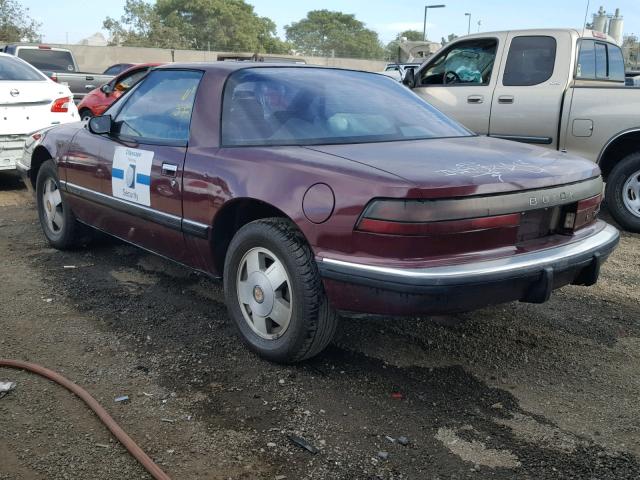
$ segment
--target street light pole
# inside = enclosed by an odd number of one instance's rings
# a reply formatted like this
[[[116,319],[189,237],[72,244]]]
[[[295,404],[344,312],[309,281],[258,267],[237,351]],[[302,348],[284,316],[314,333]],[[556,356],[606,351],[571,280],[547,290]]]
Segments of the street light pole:
[[[439,4],[441,5],[426,5],[424,11],[423,35],[423,41],[427,41],[426,31],[427,19],[427,15],[428,9],[433,8],[443,8],[447,6],[443,4]]]
[[[470,33],[471,17],[471,13],[465,13],[465,17],[466,15],[468,18],[468,30],[467,34],[469,35]]]

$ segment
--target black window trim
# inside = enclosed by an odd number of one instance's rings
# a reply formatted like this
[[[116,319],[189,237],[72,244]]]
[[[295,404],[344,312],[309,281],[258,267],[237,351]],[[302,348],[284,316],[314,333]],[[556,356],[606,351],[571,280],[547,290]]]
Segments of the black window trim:
[[[606,45],[607,65],[607,74],[609,74],[609,47],[612,46],[616,48],[620,48],[619,46],[605,40],[600,39],[584,37],[579,39],[577,43],[576,58],[574,68],[574,74],[573,76],[574,80],[586,81],[607,82],[617,84],[624,84],[624,80],[620,81],[621,80],[610,79],[609,77],[603,78],[599,78],[596,76],[590,77],[577,76],[577,70],[579,62],[580,52],[583,41],[592,41],[594,44],[594,57],[595,55],[595,44],[600,43]]]
[[[127,104],[133,92],[137,90],[150,76],[153,71],[176,71],[197,72],[202,74],[194,95],[194,105],[201,85],[205,76],[205,70],[193,68],[163,68],[151,67],[148,74],[138,82],[128,91],[114,102],[102,115],[112,115],[113,122]],[[130,136],[112,133],[106,134],[106,136],[115,141],[122,143],[147,145],[162,146],[188,147],[191,134],[191,123],[193,119],[193,109],[189,122],[189,139],[185,140],[175,140],[161,139],[150,137],[144,137]],[[109,111],[117,104],[119,104],[113,113]],[[119,101],[125,98],[124,103]]]
[[[454,87],[490,86],[492,80],[496,74],[496,70],[495,66],[497,63],[499,68],[500,64],[498,61],[498,53],[501,45],[500,38],[491,36],[463,39],[462,39],[446,47],[447,48],[443,50],[438,54],[447,54],[459,44],[476,40],[496,40],[496,54],[494,62],[494,67],[488,82],[480,84],[465,84],[461,83],[451,84],[432,84],[426,85],[418,84],[413,88],[420,88],[443,87],[449,88]],[[423,69],[425,69],[430,62],[425,62],[418,70],[414,72],[416,79],[419,79]]]
[[[509,51],[507,52],[507,56],[504,63],[504,68],[502,72],[502,86],[507,87],[528,87],[540,85],[550,80],[553,76],[555,72],[555,67],[558,57],[557,53],[558,51],[558,43],[556,37],[549,35],[518,35],[511,38],[509,44]],[[538,83],[527,85],[504,85],[504,74],[506,70],[509,58],[509,54],[511,51],[511,46],[514,40],[518,38],[531,38],[533,37],[538,37],[549,38],[553,39],[554,43],[554,60],[553,67],[550,74],[547,78],[542,81]]]

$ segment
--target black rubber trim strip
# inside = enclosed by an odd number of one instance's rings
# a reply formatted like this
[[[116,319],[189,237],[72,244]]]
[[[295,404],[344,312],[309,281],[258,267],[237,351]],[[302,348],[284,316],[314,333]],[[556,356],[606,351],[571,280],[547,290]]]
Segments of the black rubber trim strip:
[[[144,206],[135,204],[67,182],[61,181],[67,192],[76,196],[114,209],[158,224],[184,233],[202,238],[208,238],[209,230],[209,226],[184,219],[178,216],[166,213]]]
[[[496,134],[491,134],[490,137],[514,141],[524,143],[547,145],[552,144],[552,138],[548,137],[532,136],[503,135]]]

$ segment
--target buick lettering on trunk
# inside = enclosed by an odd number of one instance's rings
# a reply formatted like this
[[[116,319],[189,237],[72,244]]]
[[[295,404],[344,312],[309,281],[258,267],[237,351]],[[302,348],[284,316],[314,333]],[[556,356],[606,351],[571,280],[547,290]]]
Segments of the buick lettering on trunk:
[[[317,67],[219,62],[215,64],[174,64],[156,68],[111,106],[102,117],[49,129],[25,150],[26,175],[34,188],[43,232],[52,246],[63,249],[82,243],[92,230],[99,230],[222,280],[230,318],[246,345],[269,360],[294,363],[320,353],[332,339],[341,312],[396,316],[454,313],[510,301],[541,302],[548,300],[553,290],[570,284],[590,286],[597,282],[600,267],[618,244],[618,230],[597,218],[604,186],[597,165],[576,157],[528,145],[474,135],[389,78],[377,74]]]

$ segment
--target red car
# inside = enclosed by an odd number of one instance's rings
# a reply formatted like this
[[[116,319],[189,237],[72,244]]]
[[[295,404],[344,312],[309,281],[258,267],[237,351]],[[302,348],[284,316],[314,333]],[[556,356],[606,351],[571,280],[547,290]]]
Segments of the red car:
[[[228,311],[242,338],[254,350],[270,360],[289,362],[308,358],[322,351],[334,335],[339,311],[389,315],[409,315],[457,312],[509,301],[545,302],[556,288],[569,284],[592,285],[597,281],[600,266],[619,242],[618,230],[597,219],[603,186],[598,165],[563,153],[472,134],[390,78],[370,73],[316,67],[223,63],[169,65],[155,69],[102,115],[87,122],[54,127],[26,148],[30,163],[28,174],[36,191],[39,216],[46,239],[56,248],[70,248],[86,238],[87,225],[223,280]]]
[[[94,116],[102,115],[107,108],[140,80],[153,68],[164,64],[160,63],[147,63],[145,64],[137,64],[132,66],[115,77],[108,83],[89,92],[82,100],[78,106],[79,113],[81,119],[86,120]]]

